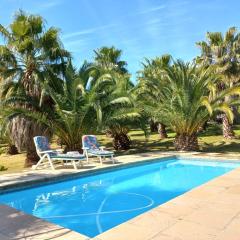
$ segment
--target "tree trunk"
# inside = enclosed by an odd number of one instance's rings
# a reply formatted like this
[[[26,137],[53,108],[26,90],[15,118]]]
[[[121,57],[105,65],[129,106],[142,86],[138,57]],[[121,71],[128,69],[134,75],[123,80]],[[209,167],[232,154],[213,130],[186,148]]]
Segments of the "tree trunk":
[[[167,134],[166,130],[166,126],[164,124],[160,123],[158,123],[158,131],[160,138],[160,139],[164,139],[168,137]]]
[[[198,139],[196,134],[190,136],[183,134],[177,134],[174,141],[175,150],[180,151],[197,151],[199,150]]]
[[[222,120],[223,128],[223,137],[227,139],[233,139],[235,136],[234,132],[232,128],[232,124],[230,124],[230,123],[226,115],[227,114],[223,114]]]
[[[40,135],[44,135],[45,136],[50,137],[51,135],[48,129],[44,126],[33,121],[20,116],[17,116],[12,119],[10,123],[10,132],[11,140],[15,145],[19,152],[25,151],[27,152],[25,162],[25,166],[28,167],[34,165],[32,164],[36,164],[39,159],[39,158],[36,152],[35,146],[33,141],[33,137]]]
[[[149,125],[150,123],[150,129],[152,133],[155,132],[159,131],[158,130],[158,123],[151,119]]]
[[[114,134],[113,139],[113,146],[115,150],[126,150],[130,149],[131,141],[129,137],[126,133],[121,133],[117,134]]]

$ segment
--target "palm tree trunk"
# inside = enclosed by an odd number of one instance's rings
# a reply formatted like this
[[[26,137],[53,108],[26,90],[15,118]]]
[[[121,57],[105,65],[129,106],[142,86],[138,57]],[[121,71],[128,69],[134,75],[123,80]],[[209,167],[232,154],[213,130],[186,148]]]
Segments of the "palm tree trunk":
[[[164,139],[168,137],[166,130],[166,126],[164,124],[160,123],[158,123],[158,131],[160,138],[160,139]]]
[[[197,151],[199,150],[198,139],[196,134],[191,135],[191,136],[184,134],[177,134],[174,141],[175,150],[180,151]]]
[[[226,115],[227,114],[223,114],[222,120],[223,128],[223,137],[227,139],[233,139],[235,136],[232,126],[232,124],[230,124],[230,123]]]
[[[33,121],[20,116],[19,116],[12,118],[10,125],[10,133],[12,142],[14,143],[19,152],[27,151],[26,152],[25,166],[27,167],[31,166],[36,163],[39,159],[39,158],[36,152],[35,146],[33,141],[33,137],[39,135],[43,135],[48,137],[52,136],[48,129],[44,126]]]
[[[126,133],[116,133],[118,134],[114,134],[113,139],[113,146],[115,150],[126,150],[130,149],[131,143],[131,141],[129,137]]]
[[[158,123],[151,119],[149,123],[150,125],[150,129],[152,133],[155,132],[159,131],[158,130]]]

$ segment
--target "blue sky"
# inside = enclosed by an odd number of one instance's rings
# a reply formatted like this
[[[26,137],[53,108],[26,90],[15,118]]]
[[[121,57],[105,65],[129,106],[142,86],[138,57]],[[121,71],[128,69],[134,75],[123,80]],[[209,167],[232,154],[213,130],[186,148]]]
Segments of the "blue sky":
[[[127,0],[0,0],[0,23],[6,26],[11,22],[14,12],[20,8],[30,13],[39,14],[43,16],[49,26],[55,26],[61,29],[61,37],[65,47],[73,54],[75,64],[80,64],[84,59],[91,60],[93,56],[93,50],[102,46],[115,46],[123,50],[123,59],[127,61],[129,71],[134,74],[141,67],[140,62],[146,57],[152,58],[165,53],[169,53],[176,58],[181,58],[185,60],[190,60],[199,53],[195,45],[196,42],[204,39],[207,31],[220,31],[224,32],[228,27],[233,26],[239,27],[240,21],[240,0]]]

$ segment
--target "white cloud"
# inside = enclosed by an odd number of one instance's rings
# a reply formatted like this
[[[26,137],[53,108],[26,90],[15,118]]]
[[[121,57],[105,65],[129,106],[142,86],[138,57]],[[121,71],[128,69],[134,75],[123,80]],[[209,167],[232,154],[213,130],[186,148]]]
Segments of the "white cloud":
[[[62,4],[62,0],[50,0],[46,1],[38,1],[37,8],[39,10],[46,10],[57,6]]]
[[[140,11],[136,13],[137,15],[140,14],[145,14],[155,12],[166,8],[166,5],[160,5],[158,6],[152,7],[142,11]]]
[[[63,39],[67,39],[79,36],[91,34],[97,32],[97,31],[109,28],[116,26],[115,24],[107,24],[109,25],[105,25],[97,27],[96,27],[85,29],[79,31],[68,33],[63,35]]]
[[[83,46],[87,44],[87,40],[81,39],[77,39],[79,40],[65,41],[64,45],[68,47]]]

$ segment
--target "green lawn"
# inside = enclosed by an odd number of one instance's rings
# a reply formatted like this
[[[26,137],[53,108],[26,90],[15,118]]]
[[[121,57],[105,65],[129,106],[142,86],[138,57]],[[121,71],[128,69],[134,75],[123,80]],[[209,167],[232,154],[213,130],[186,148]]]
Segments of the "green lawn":
[[[222,136],[221,126],[210,125],[205,133],[200,134],[199,139],[200,150],[204,152],[234,153],[240,153],[240,125],[235,126],[236,139],[232,140],[225,140]],[[132,147],[130,150],[122,152],[118,152],[117,155],[139,153],[143,152],[160,151],[169,151],[174,150],[173,145],[174,133],[168,131],[169,137],[163,140],[159,140],[159,137],[157,133],[152,134],[146,139],[143,132],[139,130],[132,130],[129,135],[130,135],[132,142]],[[9,169],[1,172],[0,170],[0,174],[4,174],[4,173],[20,171],[24,169],[24,162],[25,154],[19,154],[14,156],[10,156],[5,154],[0,154],[0,165],[4,166]],[[105,135],[97,135],[100,143],[110,149],[112,148],[111,139],[106,137]]]

